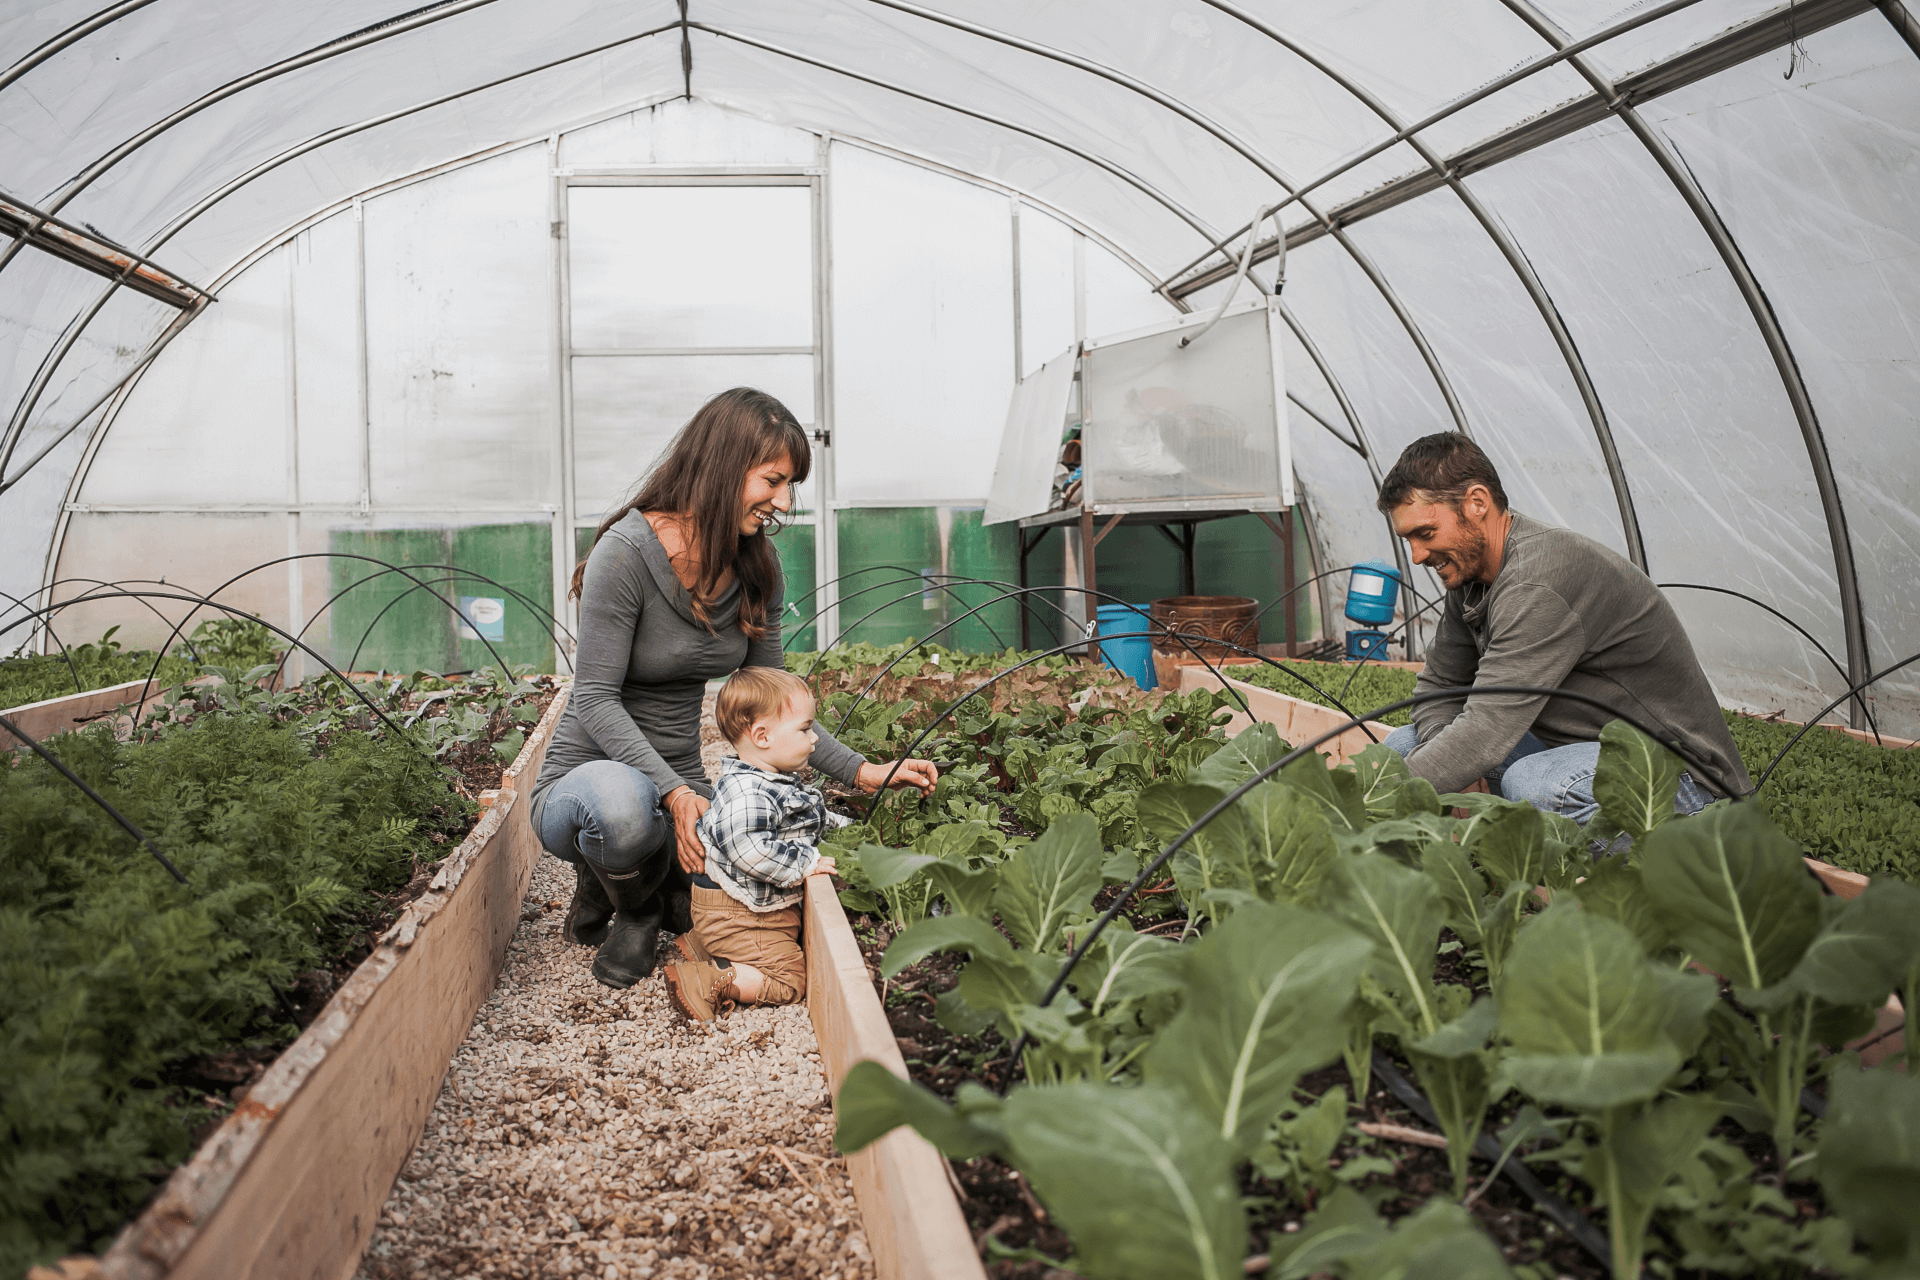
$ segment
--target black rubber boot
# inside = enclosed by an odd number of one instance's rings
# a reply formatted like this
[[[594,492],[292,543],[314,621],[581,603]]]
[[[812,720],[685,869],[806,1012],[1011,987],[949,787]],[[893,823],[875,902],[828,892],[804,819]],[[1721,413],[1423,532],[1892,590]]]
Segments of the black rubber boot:
[[[613,905],[600,881],[583,860],[576,864],[576,887],[563,924],[563,936],[575,943],[586,946],[598,946],[607,938],[614,910]]]
[[[594,978],[604,985],[624,990],[650,975],[654,968],[662,919],[659,890],[662,868],[642,866],[628,873],[613,873],[597,866],[591,866],[614,909],[609,929],[596,955],[591,971]]]
[[[691,900],[691,879],[675,860],[671,864],[659,890],[663,913],[663,929],[678,936],[692,933]]]

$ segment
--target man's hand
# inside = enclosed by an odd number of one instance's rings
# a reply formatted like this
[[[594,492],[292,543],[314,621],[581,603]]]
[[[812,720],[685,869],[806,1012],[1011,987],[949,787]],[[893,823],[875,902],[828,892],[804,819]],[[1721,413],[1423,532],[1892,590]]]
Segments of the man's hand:
[[[665,801],[674,823],[677,861],[682,869],[689,874],[702,874],[705,868],[705,849],[695,827],[709,807],[709,801],[688,787],[683,786],[670,791]]]
[[[906,759],[893,764],[863,764],[858,771],[856,783],[862,791],[870,794],[878,791],[883,783],[896,788],[915,787],[924,795],[930,794],[938,782],[939,774],[933,762],[922,759]],[[886,781],[891,771],[891,782]]]

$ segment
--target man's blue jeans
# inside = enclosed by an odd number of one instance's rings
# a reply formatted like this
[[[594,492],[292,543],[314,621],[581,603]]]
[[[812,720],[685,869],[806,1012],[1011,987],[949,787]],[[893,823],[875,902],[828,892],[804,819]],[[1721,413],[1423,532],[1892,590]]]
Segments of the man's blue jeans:
[[[1543,811],[1561,814],[1584,826],[1599,811],[1592,789],[1600,752],[1599,742],[1576,743],[1558,747],[1548,747],[1528,732],[1502,762],[1485,776],[1490,787],[1509,800],[1525,801]],[[1676,813],[1695,814],[1715,798],[1683,771],[1675,805]],[[1417,731],[1410,725],[1393,729],[1384,744],[1405,756],[1418,744]]]

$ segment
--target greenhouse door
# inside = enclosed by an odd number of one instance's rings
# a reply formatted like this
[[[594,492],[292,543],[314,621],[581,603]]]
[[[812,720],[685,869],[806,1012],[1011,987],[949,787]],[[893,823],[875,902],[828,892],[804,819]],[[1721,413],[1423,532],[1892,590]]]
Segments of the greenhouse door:
[[[813,476],[777,541],[788,583],[787,623],[798,623],[813,612],[805,597],[818,581],[813,521],[831,487],[823,422],[822,292],[818,245],[819,177],[805,172],[698,175],[575,172],[559,177],[564,372],[565,508],[577,554],[583,555],[599,522],[634,492],[637,481],[698,407],[714,393],[743,384],[769,392],[786,404],[817,441]]]

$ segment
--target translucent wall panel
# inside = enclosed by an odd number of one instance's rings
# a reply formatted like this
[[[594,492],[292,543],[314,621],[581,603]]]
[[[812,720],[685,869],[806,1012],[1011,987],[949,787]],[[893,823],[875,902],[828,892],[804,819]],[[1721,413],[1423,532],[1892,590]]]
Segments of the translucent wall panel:
[[[1180,502],[1232,500],[1254,506],[1282,501],[1280,475],[1285,464],[1276,427],[1276,395],[1283,395],[1283,381],[1274,370],[1267,309],[1259,303],[1222,318],[1198,342],[1184,346],[1180,333],[1168,331],[1091,347],[1085,362],[1085,488],[1088,502],[1149,507]]]
[[[858,148],[839,144],[832,146],[831,214],[836,493],[841,501],[984,500],[991,486],[992,468],[1012,386],[1014,362],[1009,211],[1005,196]]]
[[[178,208],[223,179],[333,128],[417,106],[668,22],[663,5],[623,6],[623,13],[611,17],[596,0],[500,0],[409,28],[392,25],[385,37],[283,73],[201,109],[119,162],[73,202],[73,213],[129,239],[144,238],[156,228],[149,211]],[[528,135],[526,110],[544,105],[538,92],[523,101],[516,125],[494,120],[489,144]],[[601,88],[574,66],[569,97],[576,102]],[[451,119],[442,122],[443,146],[464,131]],[[338,36],[357,29],[347,24],[328,34]],[[477,149],[441,152],[443,160]],[[637,97],[629,85],[621,97]],[[375,20],[392,19],[391,9]]]
[[[1176,209],[1202,208],[1201,224],[1206,226],[1205,204],[1170,176],[1143,166],[1122,133],[1098,138],[1081,137],[1088,112],[1049,116],[1038,124],[1026,122],[1042,139],[974,121],[944,106],[925,103],[885,88],[818,71],[782,56],[694,33],[694,44],[702,69],[702,95],[720,104],[800,127],[827,130],[849,138],[867,139],[998,181],[1064,210],[1168,272],[1206,244]],[[1092,155],[1121,157],[1123,168],[1160,193],[1159,198],[1049,142],[1054,137]],[[934,97],[943,86],[928,83],[911,61],[864,72]],[[972,90],[979,80],[969,75],[954,100],[990,114],[1001,114],[1005,103],[980,101]],[[1251,208],[1256,191],[1234,180],[1232,209]],[[819,49],[814,56],[838,65],[852,61],[841,47]],[[1201,189],[1217,185],[1217,173]]]
[[[1086,328],[1088,338],[1111,335],[1178,317],[1179,311],[1153,290],[1151,284],[1130,266],[1092,243],[1086,245],[1084,269]]]
[[[221,301],[178,336],[142,377],[108,431],[81,487],[81,502],[106,505],[254,505],[292,501],[288,457],[290,296],[287,249],[271,253],[221,291]]]
[[[1019,238],[1019,278],[1023,377],[1069,348],[1075,340],[1076,290],[1074,243],[1079,234],[1056,219],[1027,205],[1021,209],[1017,223]],[[1089,246],[1096,254],[1110,256],[1096,246]]]
[[[614,49],[523,76],[338,138],[263,172],[229,161],[206,186],[222,192],[245,176],[247,182],[225,194],[169,242],[162,256],[170,266],[208,276],[227,270],[241,253],[351,194],[518,139],[529,139],[544,152],[544,129],[618,108],[628,111],[645,100],[634,87],[654,85],[656,97],[679,92],[677,47],[655,38],[622,44]],[[353,127],[380,118],[357,108],[344,115]],[[184,206],[163,205],[168,225],[187,211]],[[406,101],[408,107],[433,99],[419,93]],[[317,131],[300,137],[300,146],[322,135]],[[666,88],[669,71],[677,87]],[[461,89],[484,80],[461,81]]]
[[[1833,563],[1801,436],[1776,371],[1751,316],[1703,231],[1637,140],[1617,126],[1605,126],[1527,154],[1476,177],[1476,185],[1523,243],[1565,316],[1608,411],[1635,498],[1654,580],[1698,582],[1747,591],[1793,617],[1837,651],[1841,646]],[[1807,711],[1823,679],[1819,656],[1783,626],[1756,621],[1752,606],[1721,596],[1685,592],[1674,599],[1723,698],[1739,706]]]
[[[748,356],[704,356],[578,357],[573,361],[573,414],[576,509],[581,519],[596,518],[635,490],[638,478],[659,458],[668,442],[706,400],[731,386],[752,386],[777,396],[804,425],[815,419],[813,357],[806,355]]]
[[[1794,92],[1771,92],[1779,74],[1764,61],[1716,77],[1662,102],[1659,114],[1732,229],[1775,309],[1817,409],[1848,518],[1873,668],[1879,669],[1920,649],[1920,590],[1912,570],[1920,540],[1920,507],[1911,478],[1920,459],[1920,226],[1913,194],[1919,187],[1920,65],[1879,13],[1871,12],[1809,38]],[[1920,736],[1920,680],[1904,671],[1876,689],[1874,705],[1901,736]],[[1834,697],[1841,688],[1829,673],[1820,683]]]
[[[293,482],[303,503],[358,504],[362,489],[365,440],[360,388],[358,222],[348,213],[337,215],[300,234],[288,245],[293,285],[292,326],[296,378],[291,409],[297,424],[298,467]]]
[[[550,466],[554,445],[556,399],[550,319],[554,305],[545,153],[527,149],[467,167],[366,203],[368,376],[374,501],[383,504],[532,506],[557,499]]]
[[[1592,425],[1566,362],[1524,285],[1489,235],[1454,192],[1441,189],[1352,227],[1350,234],[1393,284],[1398,297],[1414,316],[1445,369],[1481,444],[1499,468],[1511,503],[1532,516],[1583,533],[1624,554],[1626,545],[1618,510]]]
[[[760,166],[810,166],[817,162],[817,141],[811,133],[772,125],[736,112],[722,110],[707,101],[679,98],[563,134],[559,156],[561,167],[586,168],[609,166],[706,166],[718,163]]]
[[[208,593],[264,561],[285,553],[288,517],[283,513],[142,513],[92,513],[74,517],[61,550],[58,575],[72,580],[55,592],[58,600],[88,593],[87,578],[120,581],[130,590],[164,594]],[[170,627],[184,620],[188,631],[200,620],[230,615],[182,600],[121,598],[77,605],[60,612],[55,623],[66,643],[95,640],[110,626],[122,627],[116,638],[128,647],[156,646],[166,640]],[[285,625],[289,615],[289,578],[286,568],[277,567],[242,577],[217,597],[226,606]]]
[[[811,347],[813,308],[811,191],[808,187],[572,186],[567,197],[571,261],[572,341],[574,348]]]

